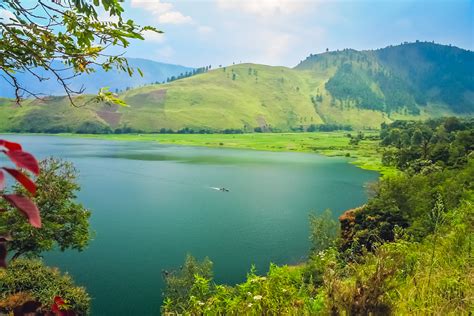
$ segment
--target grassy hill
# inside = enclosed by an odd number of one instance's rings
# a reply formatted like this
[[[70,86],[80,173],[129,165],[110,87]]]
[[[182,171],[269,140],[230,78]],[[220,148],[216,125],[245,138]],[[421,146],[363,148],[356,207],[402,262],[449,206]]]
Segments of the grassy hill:
[[[474,53],[454,47],[428,43],[413,43],[372,51],[347,50],[311,55],[294,68],[279,67],[251,64],[241,64],[217,69],[201,74],[164,84],[155,84],[130,90],[119,94],[131,107],[121,108],[100,104],[92,105],[82,108],[71,108],[64,97],[52,97],[44,101],[35,100],[26,102],[21,108],[13,107],[6,100],[0,101],[0,131],[59,132],[156,132],[168,130],[200,131],[233,129],[248,132],[256,130],[267,131],[285,131],[308,128],[313,124],[349,125],[354,128],[378,128],[382,122],[390,122],[396,119],[422,119],[443,115],[469,115],[474,113],[474,79],[469,70],[474,68]]]
[[[310,77],[296,71],[283,67],[274,67],[251,64],[242,64],[215,70],[202,75],[195,76],[157,87],[153,86],[136,89],[126,92],[122,97],[133,106],[123,112],[133,117],[128,123],[132,124],[134,118],[140,121],[143,128],[152,128],[157,121],[161,127],[175,129],[184,127],[195,128],[214,128],[221,129],[232,128],[253,131],[254,127],[281,129],[286,129],[290,126],[297,126],[302,121],[317,123],[323,122],[314,109],[309,97]]]

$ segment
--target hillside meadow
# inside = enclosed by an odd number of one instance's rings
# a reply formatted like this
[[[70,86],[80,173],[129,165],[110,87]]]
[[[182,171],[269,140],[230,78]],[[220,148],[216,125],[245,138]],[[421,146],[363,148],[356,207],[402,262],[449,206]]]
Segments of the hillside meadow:
[[[215,68],[207,68],[199,73],[159,83],[119,90],[114,86],[110,86],[110,91],[118,92],[118,97],[127,103],[128,107],[93,102],[94,95],[82,95],[74,98],[77,107],[71,107],[68,98],[59,96],[25,100],[20,108],[8,99],[0,99],[0,132],[65,133],[154,133],[187,130],[195,132],[223,132],[228,129],[247,133],[256,131],[276,132],[309,131],[313,125],[336,125],[341,129],[378,129],[381,123],[390,123],[396,120],[423,120],[444,116],[470,116],[474,111],[472,75],[467,70],[473,63],[473,53],[459,48],[424,42],[385,47],[379,50],[359,51],[348,49],[311,55],[294,68],[247,63]],[[413,59],[400,58],[401,55],[413,55]]]

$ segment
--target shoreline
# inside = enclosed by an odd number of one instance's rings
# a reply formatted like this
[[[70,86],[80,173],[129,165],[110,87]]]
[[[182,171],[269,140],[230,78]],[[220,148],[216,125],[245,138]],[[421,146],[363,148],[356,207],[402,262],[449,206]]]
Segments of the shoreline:
[[[357,146],[349,145],[348,131],[336,131],[334,132],[277,133],[225,134],[83,134],[61,133],[56,134],[44,133],[1,133],[5,135],[34,136],[52,136],[72,138],[93,139],[116,141],[149,141],[164,144],[218,148],[226,148],[282,152],[298,152],[319,154],[330,157],[348,157],[348,162],[362,169],[376,171],[383,175],[393,172],[393,168],[383,166],[381,162],[381,153],[378,149],[378,140],[373,140],[378,136],[378,132],[370,131],[363,133],[372,138],[362,140]]]

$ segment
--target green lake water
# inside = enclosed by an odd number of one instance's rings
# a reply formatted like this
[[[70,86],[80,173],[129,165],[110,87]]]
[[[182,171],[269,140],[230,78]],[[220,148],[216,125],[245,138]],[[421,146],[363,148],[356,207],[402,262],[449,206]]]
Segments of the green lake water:
[[[181,147],[148,142],[116,142],[43,136],[15,136],[7,135],[7,139],[21,142],[26,150],[42,158],[53,155],[72,161],[80,172],[79,180],[83,190],[78,195],[79,201],[92,210],[91,225],[95,233],[89,247],[83,252],[68,251],[44,254],[47,263],[70,273],[78,284],[85,286],[93,298],[93,315],[158,315],[162,298],[163,283],[161,270],[182,266],[186,253],[190,253],[201,259],[206,255],[213,261],[216,281],[232,284],[243,281],[253,263],[261,273],[267,272],[270,262],[281,264],[295,264],[304,260],[309,250],[308,230],[308,214],[330,208],[337,217],[343,210],[361,205],[366,201],[365,184],[378,178],[378,173],[358,169],[343,158],[329,158],[314,154],[266,152],[245,150]],[[230,192],[217,191],[214,187],[230,188]]]

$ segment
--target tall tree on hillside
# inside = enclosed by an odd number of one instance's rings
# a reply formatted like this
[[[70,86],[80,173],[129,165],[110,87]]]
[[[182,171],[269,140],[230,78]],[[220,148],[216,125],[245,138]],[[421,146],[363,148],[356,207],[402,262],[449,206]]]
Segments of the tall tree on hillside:
[[[70,85],[70,80],[75,77],[84,73],[92,73],[97,66],[107,71],[113,68],[133,74],[134,70],[128,64],[126,59],[120,55],[110,55],[106,53],[107,48],[114,46],[125,48],[129,45],[131,39],[144,39],[144,31],[162,32],[151,26],[140,26],[131,20],[125,20],[122,15],[124,11],[120,0],[1,0],[0,5],[0,76],[14,89],[17,104],[25,97],[41,97],[41,94],[31,91],[29,87],[22,85],[17,78],[17,73],[28,73],[36,77],[39,81],[54,80],[63,88],[71,103],[75,105],[74,96],[83,92],[84,89],[74,90]],[[102,89],[97,96],[97,101],[108,101],[121,103],[109,90]],[[62,66],[58,68],[56,61],[61,61]],[[111,17],[106,19],[102,16]]]

